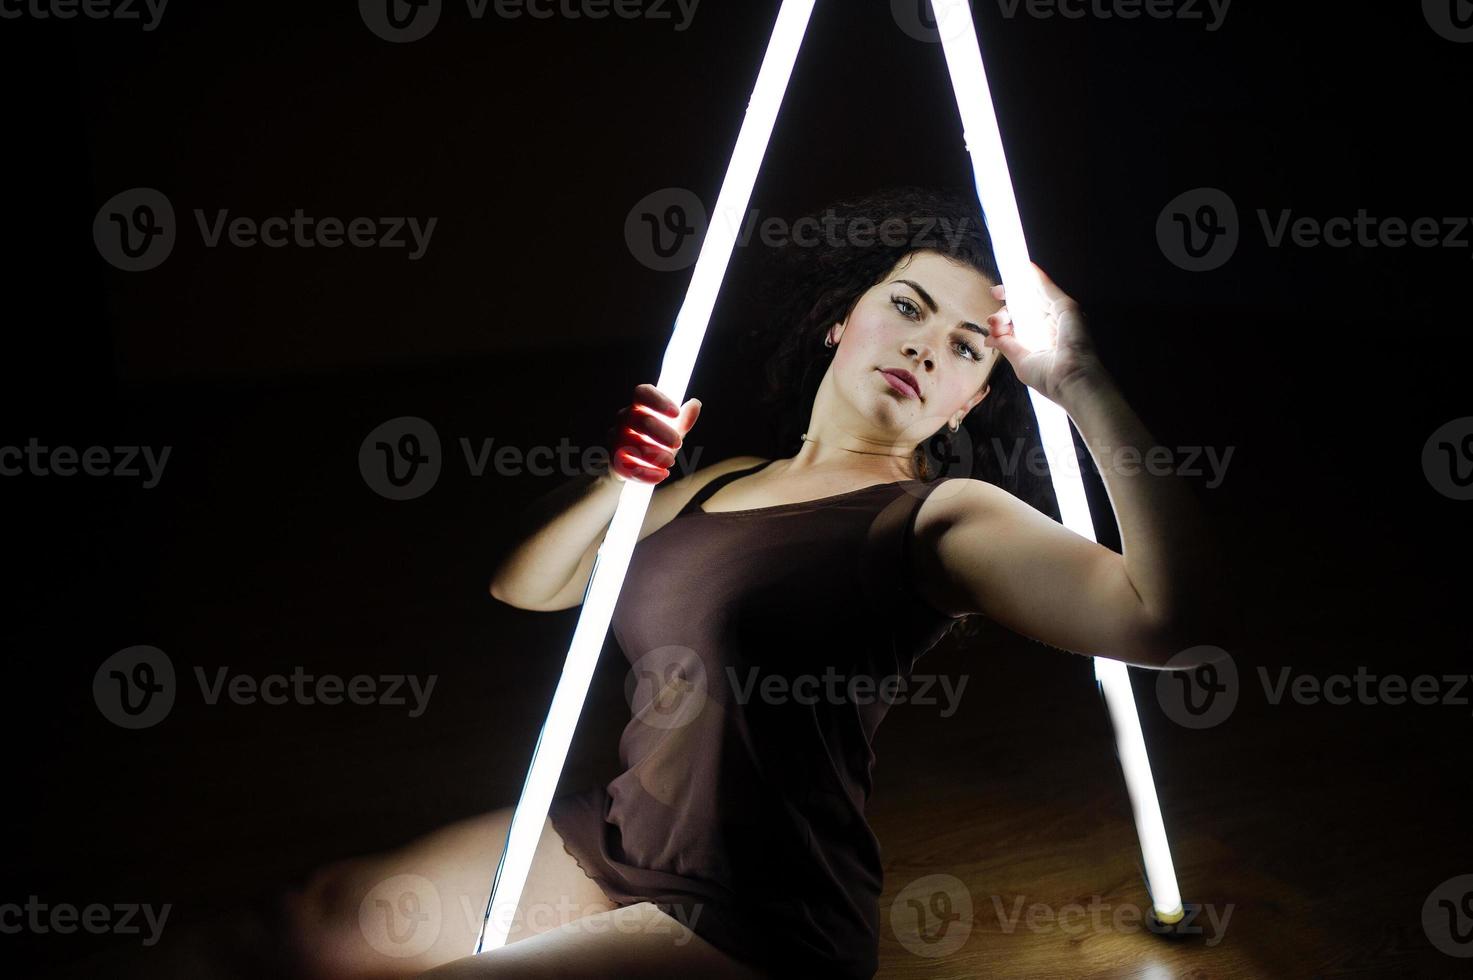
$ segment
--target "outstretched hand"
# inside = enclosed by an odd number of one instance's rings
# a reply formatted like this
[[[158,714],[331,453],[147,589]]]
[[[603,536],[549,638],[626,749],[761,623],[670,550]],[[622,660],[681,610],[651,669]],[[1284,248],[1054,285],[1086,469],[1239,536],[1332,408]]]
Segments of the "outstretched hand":
[[[1048,346],[1037,350],[1030,349],[1016,337],[1011,313],[1006,305],[986,321],[992,335],[984,340],[984,345],[997,348],[1007,359],[1022,382],[1058,404],[1072,386],[1104,372],[1087,331],[1084,317],[1076,301],[1065,293],[1036,263],[1032,263],[1044,294],[1037,300],[1036,317],[1047,329]],[[992,295],[999,300],[1006,300],[1006,285],[992,286]]]

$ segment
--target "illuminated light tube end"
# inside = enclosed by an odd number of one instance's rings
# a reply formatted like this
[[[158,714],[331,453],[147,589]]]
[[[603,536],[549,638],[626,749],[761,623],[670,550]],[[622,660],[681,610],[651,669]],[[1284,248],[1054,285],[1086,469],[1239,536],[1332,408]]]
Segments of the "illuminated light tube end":
[[[1179,903],[1177,907],[1173,912],[1163,913],[1153,907],[1152,912],[1153,916],[1160,922],[1164,924],[1174,924],[1180,921],[1185,915],[1185,909]]]
[[[1176,940],[1204,935],[1204,928],[1198,923],[1203,907],[1198,903],[1187,902],[1179,904],[1175,910],[1163,913],[1153,906],[1147,915],[1145,925],[1154,934],[1167,939]]]

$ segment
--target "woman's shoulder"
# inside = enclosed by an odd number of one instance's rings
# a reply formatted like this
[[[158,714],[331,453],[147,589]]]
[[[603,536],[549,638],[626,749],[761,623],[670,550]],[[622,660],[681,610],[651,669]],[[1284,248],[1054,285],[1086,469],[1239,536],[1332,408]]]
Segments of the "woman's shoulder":
[[[995,485],[982,480],[966,477],[954,477],[916,484],[915,491],[922,499],[916,510],[914,528],[915,534],[933,537],[982,509],[988,507],[996,494],[1006,492]]]

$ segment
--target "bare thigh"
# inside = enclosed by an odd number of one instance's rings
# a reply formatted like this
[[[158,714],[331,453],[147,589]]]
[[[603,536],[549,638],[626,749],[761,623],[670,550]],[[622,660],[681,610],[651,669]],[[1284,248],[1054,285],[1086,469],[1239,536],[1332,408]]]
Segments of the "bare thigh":
[[[704,980],[765,980],[765,975],[733,960],[647,901],[605,912],[589,915],[523,941],[449,963],[423,974],[423,980],[495,980],[502,977],[529,980],[602,980],[609,977],[631,980],[700,977]]]
[[[394,851],[338,862],[319,870],[302,889],[288,896],[286,903],[295,941],[310,975],[325,978],[412,976],[473,953],[514,809],[507,807],[449,825]],[[585,917],[617,908],[564,850],[562,839],[548,819],[545,823],[504,949]]]

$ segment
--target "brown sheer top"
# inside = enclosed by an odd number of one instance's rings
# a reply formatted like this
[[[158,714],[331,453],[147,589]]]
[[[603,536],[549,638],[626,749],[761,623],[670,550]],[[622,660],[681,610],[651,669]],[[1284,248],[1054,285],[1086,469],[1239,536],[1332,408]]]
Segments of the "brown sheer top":
[[[618,744],[623,773],[606,786],[555,798],[550,817],[578,864],[620,905],[650,900],[729,955],[783,975],[869,978],[876,972],[882,867],[880,846],[864,816],[872,785],[872,740],[896,693],[894,674],[908,679],[915,661],[944,635],[954,619],[925,603],[912,584],[908,551],[916,510],[936,485],[910,480],[881,484],[815,500],[710,514],[699,506],[726,483],[762,469],[765,463],[712,479],[672,521],[637,544],[611,624],[630,668],[625,687],[633,714]]]

